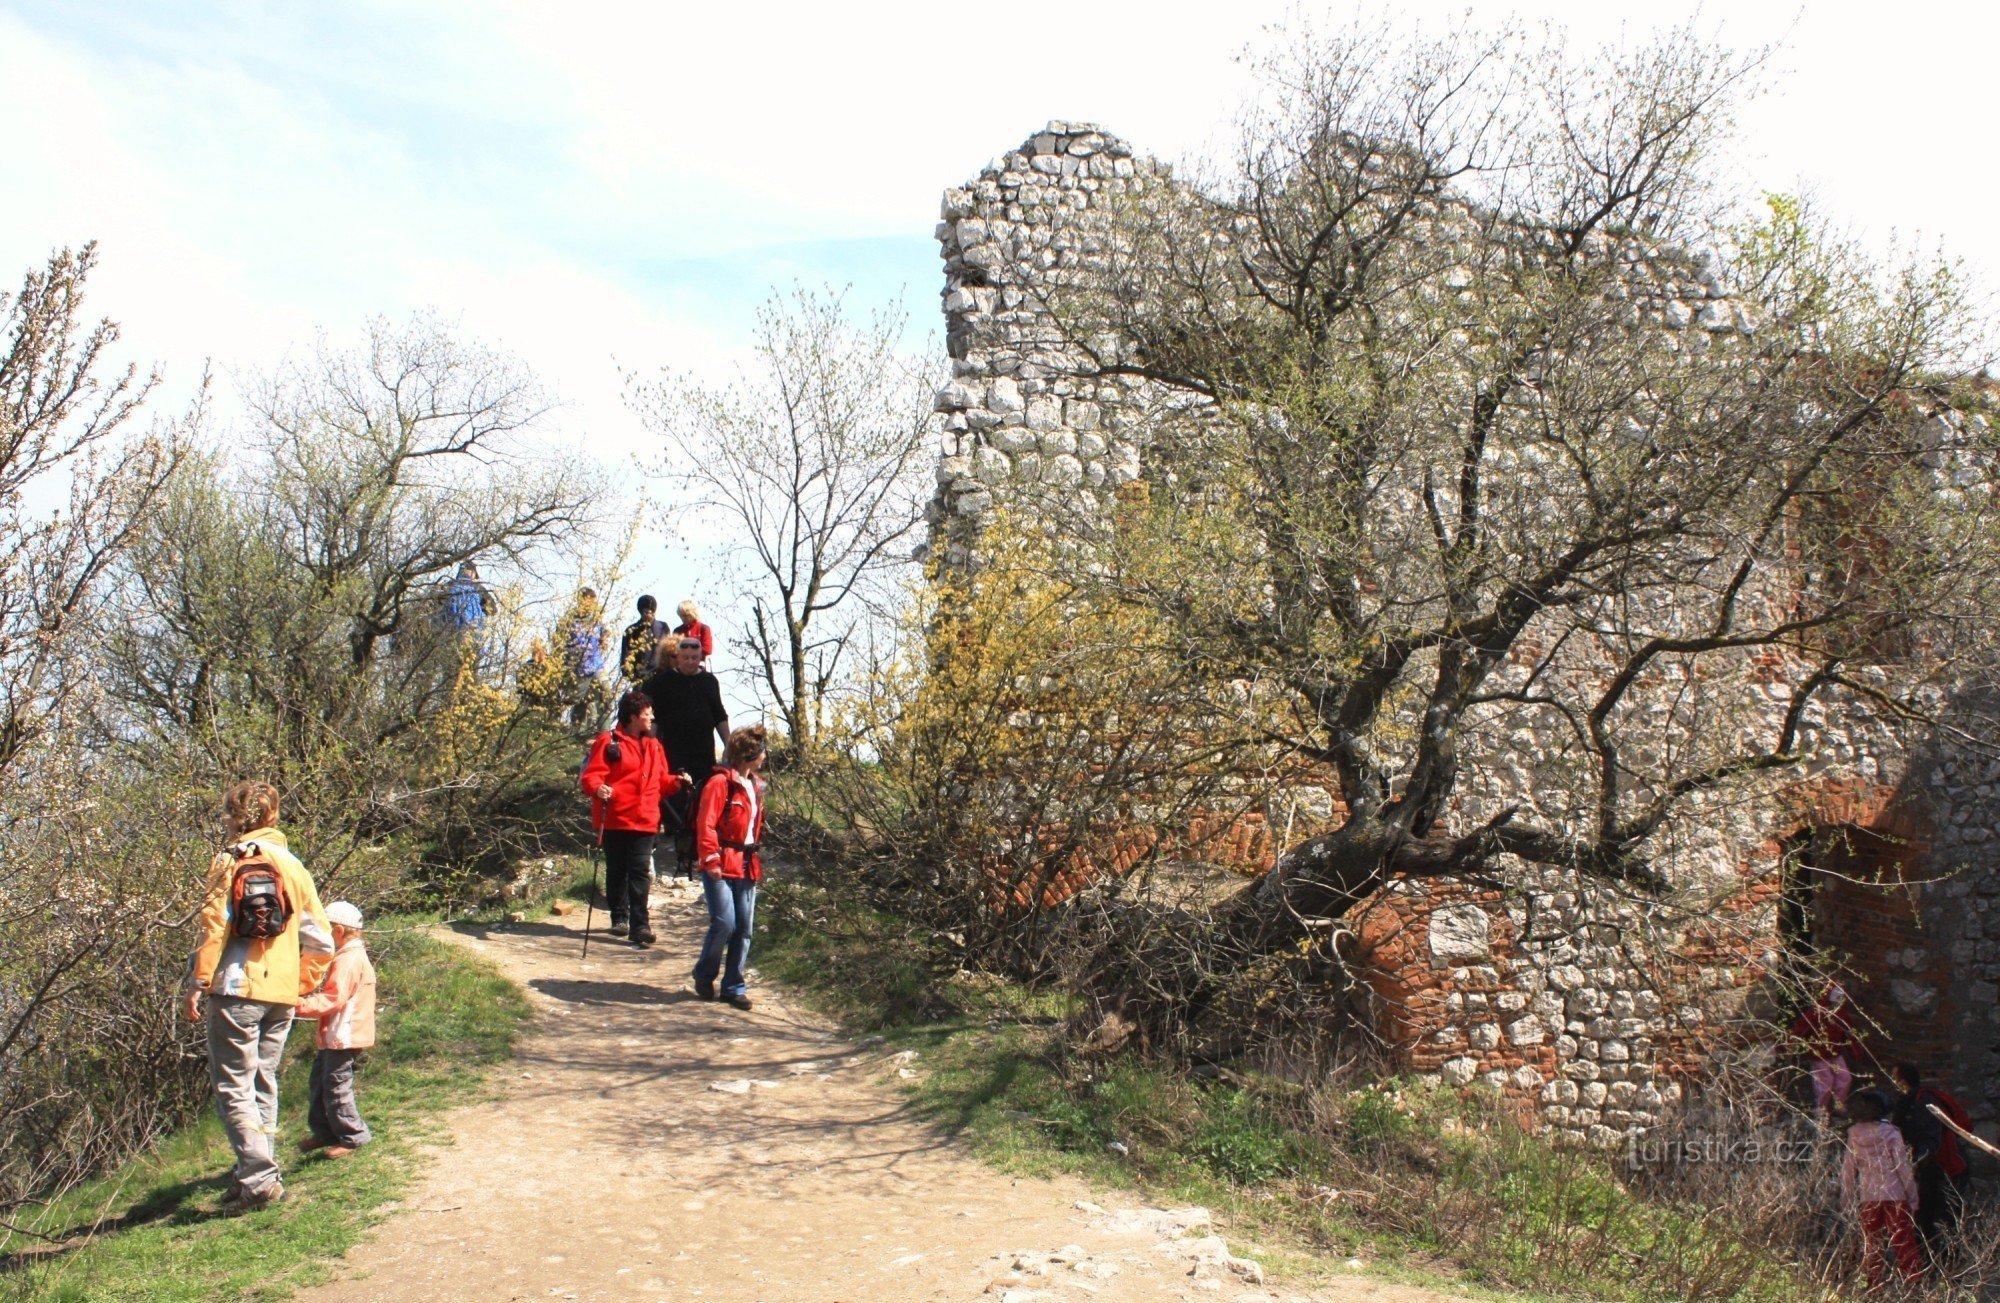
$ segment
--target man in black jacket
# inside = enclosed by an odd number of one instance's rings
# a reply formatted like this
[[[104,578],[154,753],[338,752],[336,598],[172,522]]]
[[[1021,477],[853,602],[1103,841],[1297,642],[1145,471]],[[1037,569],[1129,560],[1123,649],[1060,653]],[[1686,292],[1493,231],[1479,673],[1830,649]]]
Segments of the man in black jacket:
[[[666,622],[657,618],[657,599],[650,595],[642,595],[637,602],[639,619],[625,629],[620,646],[619,670],[629,682],[640,683],[655,672],[655,651],[657,644],[670,633]]]
[[[702,651],[699,639],[683,638],[677,643],[672,664],[647,678],[642,689],[655,706],[655,733],[666,750],[670,771],[687,774],[693,782],[670,800],[665,822],[674,836],[678,865],[685,876],[693,873],[693,796],[716,765],[716,741],[728,742],[729,724],[716,675],[702,667]]]

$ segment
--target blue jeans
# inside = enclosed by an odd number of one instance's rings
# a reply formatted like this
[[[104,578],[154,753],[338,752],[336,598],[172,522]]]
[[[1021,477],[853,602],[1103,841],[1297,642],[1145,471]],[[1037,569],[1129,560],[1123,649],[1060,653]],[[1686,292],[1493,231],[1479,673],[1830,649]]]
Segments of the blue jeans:
[[[754,920],[756,884],[747,879],[703,876],[704,892],[711,921],[693,975],[698,986],[713,983],[720,968],[722,972],[721,993],[726,996],[742,995],[746,990],[744,967],[749,952]]]

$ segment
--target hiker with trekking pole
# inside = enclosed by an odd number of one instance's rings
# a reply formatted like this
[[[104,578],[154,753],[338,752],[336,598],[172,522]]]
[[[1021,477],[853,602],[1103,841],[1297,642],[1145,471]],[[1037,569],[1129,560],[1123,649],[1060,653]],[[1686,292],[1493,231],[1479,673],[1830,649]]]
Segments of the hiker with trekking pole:
[[[654,707],[645,693],[632,689],[619,698],[616,727],[595,738],[580,776],[580,786],[592,801],[592,818],[605,868],[605,888],[611,916],[610,935],[628,936],[635,947],[646,948],[656,940],[649,918],[650,860],[654,840],[660,829],[662,799],[688,781],[684,776],[670,773],[664,748],[652,734]],[[587,912],[585,946],[587,950],[590,917]]]

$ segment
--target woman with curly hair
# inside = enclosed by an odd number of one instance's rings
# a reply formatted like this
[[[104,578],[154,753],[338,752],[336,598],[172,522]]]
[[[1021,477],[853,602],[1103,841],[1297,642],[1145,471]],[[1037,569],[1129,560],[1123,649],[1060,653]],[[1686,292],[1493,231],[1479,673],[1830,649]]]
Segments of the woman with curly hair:
[[[696,856],[711,921],[693,975],[696,994],[705,1001],[717,998],[716,980],[720,974],[722,998],[738,1009],[751,1009],[744,972],[753,928],[756,891],[762,875],[759,847],[764,815],[764,781],[759,775],[767,755],[766,731],[761,725],[737,729],[727,741],[723,763],[705,782],[695,817]]]

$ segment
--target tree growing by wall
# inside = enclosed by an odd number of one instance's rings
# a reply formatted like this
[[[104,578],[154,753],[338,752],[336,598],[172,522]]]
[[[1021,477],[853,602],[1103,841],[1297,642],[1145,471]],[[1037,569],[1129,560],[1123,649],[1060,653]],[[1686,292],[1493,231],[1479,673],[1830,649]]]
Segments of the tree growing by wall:
[[[924,457],[934,378],[903,353],[904,315],[892,307],[862,322],[851,315],[842,295],[799,290],[773,297],[759,312],[754,363],[734,384],[713,387],[679,375],[631,385],[631,403],[667,447],[662,468],[673,485],[690,493],[695,513],[679,532],[713,544],[751,577],[750,625],[740,642],[750,652],[757,688],[778,710],[794,748],[812,752],[829,696],[848,664],[860,621],[891,569],[909,560],[921,521]]]
[[[1200,1008],[1217,982],[1400,876],[1491,878],[1543,866],[1661,899],[1675,891],[1686,835],[1736,794],[1805,764],[1830,706],[1859,707],[1885,723],[1930,726],[1936,688],[1987,621],[2000,585],[1992,428],[1950,409],[1986,344],[1948,265],[1878,266],[1820,233],[1790,204],[1751,227],[1732,226],[1715,147],[1758,64],[1682,34],[1582,61],[1511,35],[1402,42],[1360,31],[1298,40],[1269,65],[1270,106],[1251,115],[1233,163],[1209,181],[1156,185],[1115,214],[1097,252],[1042,273],[1036,285],[1076,375],[1148,385],[1156,398],[1146,455],[1151,509],[1079,549],[1096,601],[1136,603],[1203,634],[1214,672],[1277,694],[1269,736],[1333,775],[1342,817],[1284,852],[1275,870],[1221,906],[1171,978],[1145,993],[1155,1010]],[[1496,796],[1492,776],[1533,775],[1532,792]]]

